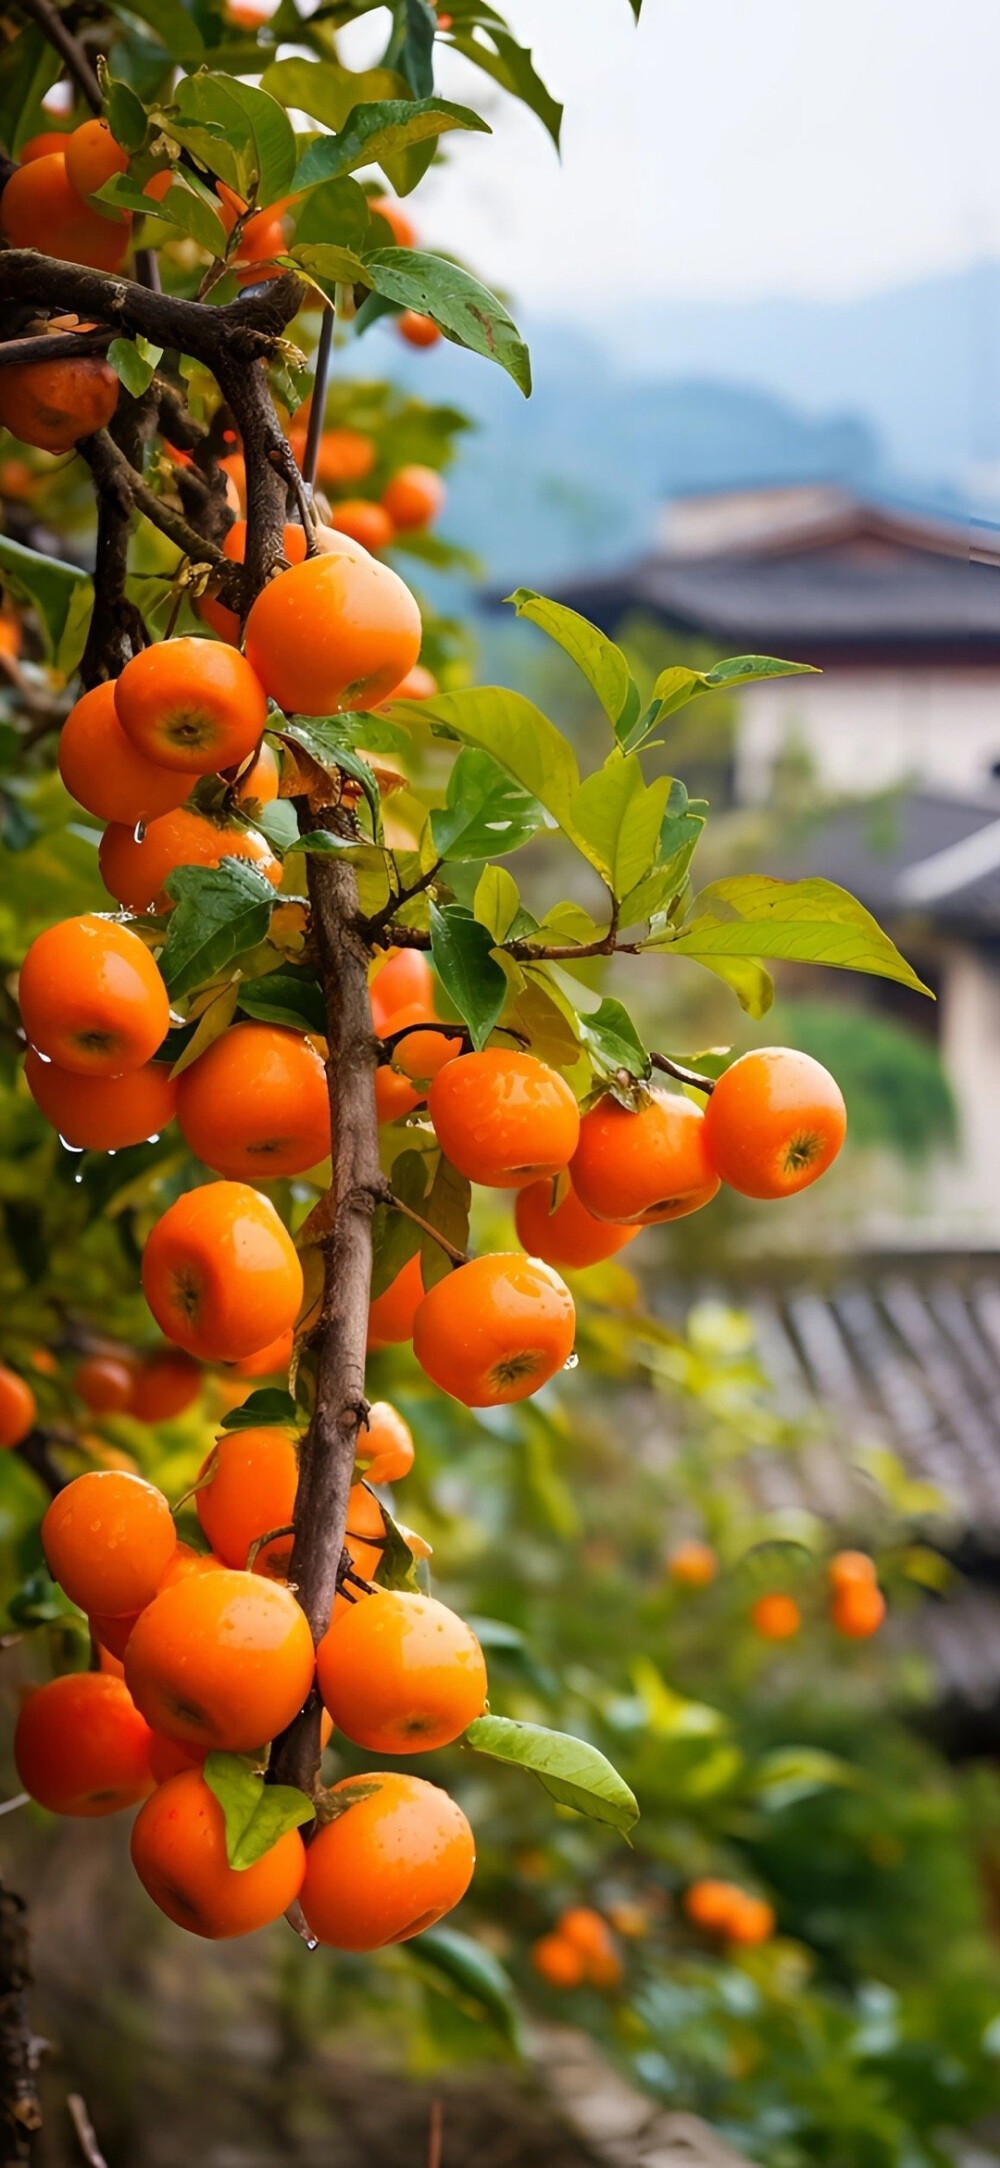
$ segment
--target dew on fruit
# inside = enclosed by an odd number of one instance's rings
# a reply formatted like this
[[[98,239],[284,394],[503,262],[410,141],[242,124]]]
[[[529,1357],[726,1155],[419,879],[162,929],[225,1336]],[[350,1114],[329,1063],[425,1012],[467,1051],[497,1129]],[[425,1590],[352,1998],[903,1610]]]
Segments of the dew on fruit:
[[[574,1371],[579,1365],[579,1355],[574,1349],[567,1358],[563,1366],[564,1371]]]
[[[72,1154],[82,1154],[84,1147],[78,1147],[70,1143],[68,1139],[60,1133],[59,1136],[59,1142],[63,1149]]]

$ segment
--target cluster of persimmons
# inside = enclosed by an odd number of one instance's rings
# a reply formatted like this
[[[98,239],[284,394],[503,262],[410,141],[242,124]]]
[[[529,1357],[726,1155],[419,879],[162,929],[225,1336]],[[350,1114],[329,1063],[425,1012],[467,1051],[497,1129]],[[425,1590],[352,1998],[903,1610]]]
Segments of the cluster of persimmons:
[[[869,1555],[858,1550],[841,1550],[829,1560],[826,1571],[829,1618],[835,1630],[847,1639],[864,1640],[875,1634],[883,1622],[887,1604],[878,1583],[876,1565]],[[771,1590],[760,1595],[751,1606],[750,1621],[756,1633],[764,1640],[779,1642],[794,1639],[802,1627],[802,1610],[796,1599],[785,1590]],[[712,1584],[719,1570],[719,1559],[713,1547],[702,1540],[691,1539],[678,1544],[668,1556],[667,1574],[676,1587],[697,1590]]]

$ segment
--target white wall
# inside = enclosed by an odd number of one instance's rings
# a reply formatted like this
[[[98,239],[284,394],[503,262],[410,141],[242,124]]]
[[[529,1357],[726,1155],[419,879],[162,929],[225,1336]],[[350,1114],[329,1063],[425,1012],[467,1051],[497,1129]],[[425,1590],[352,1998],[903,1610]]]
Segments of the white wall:
[[[933,1178],[931,1208],[945,1229],[966,1232],[971,1240],[1000,1246],[1000,963],[983,950],[953,942],[944,960],[941,990],[941,1052],[959,1110],[959,1155],[938,1167]]]
[[[772,767],[786,747],[807,749],[818,780],[833,792],[867,794],[916,777],[953,796],[978,799],[986,792],[1000,801],[1000,783],[989,771],[1000,758],[1000,670],[831,670],[821,677],[775,680],[749,689],[742,695],[737,735],[736,794],[743,803],[761,803],[769,796]]]

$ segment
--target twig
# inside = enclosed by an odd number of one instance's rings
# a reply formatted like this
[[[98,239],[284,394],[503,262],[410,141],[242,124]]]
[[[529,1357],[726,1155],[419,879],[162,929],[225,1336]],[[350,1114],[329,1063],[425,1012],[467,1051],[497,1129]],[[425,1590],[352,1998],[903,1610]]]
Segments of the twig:
[[[100,114],[103,107],[103,98],[97,77],[82,47],[68,29],[51,0],[20,0],[25,12],[31,15],[65,63],[67,70],[94,113]]]
[[[313,387],[305,448],[301,471],[303,483],[309,492],[314,490],[320,442],[323,430],[334,326],[334,311],[327,307],[323,313],[316,355]]]
[[[29,1802],[30,1795],[23,1791],[0,1803],[0,1817],[19,1809]],[[20,1635],[10,1637],[4,1637],[4,1641],[0,1642],[0,1646],[9,1645],[15,1640],[19,1642],[24,1637]]]
[[[88,2168],[107,2168],[107,2163],[98,2143],[96,2134],[83,2097],[76,2093],[68,2095],[67,2104],[83,2159],[88,2163]]]
[[[378,1042],[380,1062],[390,1060],[397,1047],[413,1034],[425,1032],[436,1032],[462,1039],[466,1044],[471,1043],[471,1033],[469,1027],[461,1022],[447,1023],[434,1019],[407,1025],[384,1037]],[[507,1036],[519,1036],[514,1033]]]
[[[384,1201],[393,1209],[400,1213],[433,1239],[455,1266],[460,1266],[469,1262],[467,1253],[457,1248],[430,1223],[416,1212],[406,1203],[390,1191]]]
[[[12,339],[0,344],[0,368],[44,361],[102,354],[115,336],[111,330],[99,327],[92,330],[39,335]]]
[[[365,1367],[372,1252],[372,1216],[386,1189],[380,1166],[374,1089],[375,1043],[368,984],[368,949],[363,935],[354,869],[338,857],[309,856],[308,882],[327,1021],[327,1072],[335,1146],[331,1237],[324,1246],[324,1283],[319,1330],[315,1409],[302,1446],[290,1575],[317,1642],[327,1629],[337,1588],[360,1425],[366,1416]],[[270,1768],[275,1779],[314,1792],[320,1763],[319,1704],[316,1696],[276,1744]],[[332,805],[316,814],[300,808],[300,819],[341,834],[350,833],[350,815]]]
[[[429,2112],[427,2168],[441,2168],[443,2129],[443,2111],[442,2102],[436,2098],[431,2102]]]
[[[101,430],[81,442],[78,448],[94,475],[100,489],[117,495],[140,511],[195,564],[203,563],[231,574],[239,571],[215,543],[209,541],[153,492],[117,446],[107,430]]]
[[[95,596],[88,635],[80,666],[81,679],[88,688],[105,678],[117,676],[129,657],[139,652],[147,641],[145,623],[137,606],[126,594],[129,541],[133,498],[121,488],[117,475],[102,482],[96,471],[98,518],[94,581]],[[108,437],[129,470],[141,464],[145,444],[155,425],[157,408],[149,393],[139,400],[121,397]],[[90,439],[91,449],[98,440]]]
[[[670,1057],[656,1051],[651,1051],[650,1058],[652,1065],[657,1069],[686,1085],[696,1088],[705,1095],[711,1095],[715,1087],[715,1080],[699,1073],[677,1062]]]
[[[32,1470],[53,1496],[63,1488],[70,1479],[62,1473],[52,1456],[52,1437],[45,1431],[36,1427],[14,1449],[15,1453]]]

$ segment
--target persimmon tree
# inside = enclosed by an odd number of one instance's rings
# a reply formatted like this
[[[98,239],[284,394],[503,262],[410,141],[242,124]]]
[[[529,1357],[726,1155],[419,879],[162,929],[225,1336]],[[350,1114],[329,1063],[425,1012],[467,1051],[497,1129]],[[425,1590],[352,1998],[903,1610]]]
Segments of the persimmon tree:
[[[44,1335],[11,1326],[0,1387],[0,1436],[52,1492],[41,1535],[53,1582],[20,1599],[25,1624],[90,1625],[92,1672],[64,1671],[27,1702],[16,1749],[25,1790],[57,1812],[95,1813],[142,1801],[132,1850],[141,1879],[168,1916],[206,1936],[245,1932],[288,1909],[306,1938],[363,1950],[416,1935],[465,1893],[474,1855],[465,1816],[440,1788],[389,1770],[322,1786],[323,1710],[356,1745],[393,1757],[455,1742],[534,1772],[559,1803],[626,1831],[642,1802],[589,1741],[489,1714],[476,1636],[420,1586],[421,1546],[396,1524],[384,1491],[413,1457],[405,1424],[369,1399],[369,1359],[409,1338],[428,1380],[460,1405],[489,1409],[528,1398],[574,1358],[576,1307],[563,1273],[610,1257],[642,1229],[707,1206],[723,1180],[753,1197],[789,1195],[824,1172],[843,1140],[844,1108],[833,1078],[790,1048],[697,1064],[645,1044],[622,997],[631,960],[694,959],[762,1015],[774,957],[918,980],[867,911],[830,882],[740,875],[697,890],[690,872],[707,811],[656,763],[658,727],[705,692],[787,673],[796,666],[756,655],[663,674],[644,703],[621,650],[578,615],[524,588],[511,603],[576,662],[607,719],[607,758],[584,776],[569,738],[522,694],[470,684],[460,638],[417,600],[394,566],[448,557],[428,530],[459,417],[328,372],[379,319],[420,347],[442,335],[530,390],[529,355],[506,308],[462,264],[421,248],[406,202],[451,133],[488,134],[483,116],[434,92],[439,42],[530,106],[557,140],[560,110],[500,15],[477,0],[396,0],[380,65],[352,73],[336,41],[368,0],[299,13],[291,0],[255,28],[210,0],[93,11],[24,0],[3,15],[0,415],[14,437],[0,472],[7,513],[0,573],[26,648],[10,658],[3,808],[8,847],[30,840],[57,762],[74,814],[71,916],[52,886],[23,900],[6,1026],[36,1105],[82,1162],[56,1175],[102,1284],[90,1303],[52,1272]],[[189,1498],[178,1499],[166,1430],[158,1484],[106,1458],[66,1411],[121,1412],[157,1428],[212,1391],[219,1435]],[[521,1251],[468,1253],[473,1187],[515,1191]],[[40,101],[61,77],[73,106],[56,139]],[[381,1819],[394,1817],[404,1868],[387,1868]],[[123,1239],[111,1260],[102,1212],[113,1198]],[[5,2097],[15,2130],[27,2116],[11,2067]],[[530,844],[524,897],[506,861]]]

